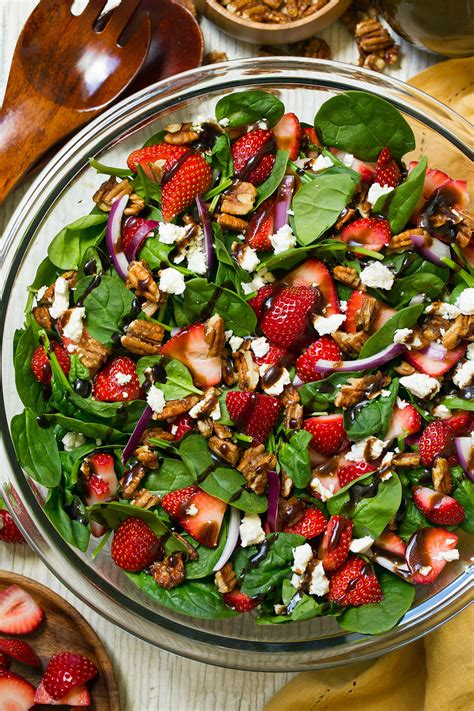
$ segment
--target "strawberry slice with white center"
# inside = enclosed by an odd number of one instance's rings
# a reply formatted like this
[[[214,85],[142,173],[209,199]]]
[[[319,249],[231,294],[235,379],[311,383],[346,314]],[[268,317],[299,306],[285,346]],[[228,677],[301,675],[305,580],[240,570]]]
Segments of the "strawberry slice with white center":
[[[340,235],[340,239],[345,243],[352,246],[360,246],[372,250],[370,251],[378,252],[390,242],[391,235],[390,226],[387,220],[376,218],[360,218],[350,223],[344,227]],[[356,256],[361,257],[365,255],[355,252]]]
[[[462,343],[452,350],[447,351],[442,360],[432,358],[427,355],[428,349],[421,351],[410,350],[405,353],[404,358],[419,371],[436,378],[443,375],[455,366],[464,355],[467,347],[466,343]]]
[[[344,429],[343,414],[333,414],[305,419],[303,427],[314,436],[309,445],[320,453],[326,456],[330,456],[339,452],[349,443]]]
[[[391,417],[388,431],[385,440],[391,440],[400,437],[405,437],[414,434],[420,430],[422,422],[421,416],[414,406],[411,403],[402,408],[395,406]]]
[[[2,671],[0,674],[0,711],[27,711],[34,706],[35,690],[34,686],[18,674],[8,671]]]
[[[317,287],[321,294],[321,314],[326,317],[340,312],[339,301],[334,281],[328,269],[324,263],[315,259],[308,259],[285,276],[282,283],[288,286],[295,286]]]
[[[87,458],[87,462],[92,472],[98,477],[107,485],[109,496],[114,496],[118,487],[118,481],[115,469],[115,463],[114,458],[110,453],[102,452],[97,452]]]
[[[118,486],[117,476],[115,472],[115,463],[112,455],[104,452],[97,452],[85,460],[90,470],[88,478],[84,480],[85,502],[88,506],[99,503],[110,501],[116,493]],[[98,538],[104,535],[106,528],[94,520],[90,522],[92,534]]]
[[[255,444],[264,444],[271,430],[277,422],[282,409],[282,403],[277,397],[244,391],[229,391],[226,397],[226,405],[230,416],[237,428],[245,434],[252,437]]]
[[[387,553],[404,561],[407,546],[405,542],[393,531],[385,531],[374,541],[374,548]]]
[[[162,346],[161,354],[176,359],[184,363],[192,373],[194,382],[197,387],[207,388],[217,385],[222,379],[222,365],[220,356],[211,356],[209,352],[209,346],[205,339],[205,325],[200,322],[180,331]]]
[[[457,500],[452,497],[447,495],[423,486],[416,485],[412,487],[412,494],[414,503],[427,519],[435,524],[448,526],[461,524],[465,517],[465,512],[463,507]]]
[[[338,361],[342,359],[342,354],[336,342],[329,336],[325,335],[310,345],[300,356],[296,362],[296,366],[297,374],[301,381],[305,382],[309,382],[321,380],[324,376],[315,370],[315,366],[318,360]]]
[[[452,555],[449,553],[455,549],[458,541],[457,535],[442,528],[424,528],[417,531],[411,538],[407,546],[406,553],[406,559],[409,568],[412,574],[412,581],[417,584],[428,584],[433,582],[441,572]]]
[[[180,524],[182,528],[201,544],[207,547],[216,547],[219,535],[227,505],[226,503],[206,493],[196,485],[170,492],[163,497],[161,504],[163,509]]]
[[[253,212],[245,232],[245,242],[252,248],[258,251],[272,251],[272,247],[270,237],[274,232],[274,213],[276,200],[276,196],[272,196],[267,199]]]
[[[370,163],[362,161],[349,154],[343,150],[331,147],[330,150],[336,157],[355,171],[359,173],[363,182],[370,183],[374,182],[375,174],[375,163]]]
[[[278,150],[282,150],[289,151],[289,160],[295,160],[298,156],[299,148],[302,132],[300,121],[294,113],[290,112],[283,115],[279,122],[272,128]]]
[[[386,147],[384,147],[378,157],[375,168],[375,182],[382,186],[396,187],[399,184],[401,175],[399,167],[396,161],[393,157],[390,150]]]
[[[11,585],[0,592],[0,632],[10,634],[26,634],[31,632],[38,628],[44,616],[43,611],[29,594],[18,585]]]
[[[353,292],[347,303],[346,320],[344,325],[347,333],[356,333],[362,329],[362,324],[360,320],[360,315],[365,301],[369,298],[366,293],[359,291],[353,291]],[[368,332],[370,334],[375,332],[380,329],[383,324],[396,313],[396,311],[378,299],[377,302],[373,321]]]
[[[58,700],[53,699],[47,692],[42,681],[36,690],[33,703],[38,704],[62,706],[66,705],[80,708],[90,706],[91,702],[91,695],[86,686],[78,686],[72,689],[61,698]]]
[[[317,470],[311,481],[311,489],[315,498],[325,501],[326,500],[337,493],[341,488],[338,476],[335,474],[322,474]],[[312,459],[313,455],[320,456],[315,450],[310,450],[310,458]]]

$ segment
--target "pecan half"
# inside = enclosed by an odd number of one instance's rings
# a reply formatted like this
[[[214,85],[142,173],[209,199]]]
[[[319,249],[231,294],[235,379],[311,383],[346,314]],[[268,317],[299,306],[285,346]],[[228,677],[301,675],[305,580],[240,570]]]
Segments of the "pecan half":
[[[216,574],[215,577],[215,584],[219,592],[223,594],[230,592],[236,587],[237,583],[237,578],[231,562],[227,562]]]
[[[207,418],[198,420],[196,425],[199,433],[207,439],[209,439],[213,432],[213,422],[211,418]]]
[[[147,510],[157,506],[160,501],[160,497],[154,494],[146,488],[142,488],[142,489],[138,491],[136,495],[130,500],[130,504],[139,508],[145,509]]]
[[[459,224],[456,236],[456,242],[459,247],[463,248],[467,247],[470,243],[472,239],[474,232],[474,218],[471,214],[466,211],[461,211],[462,220]]]
[[[119,484],[122,490],[122,494],[123,498],[128,499],[132,498],[145,475],[146,475],[146,467],[141,463],[135,463],[134,465],[124,471],[122,477],[119,481]]]
[[[153,419],[161,421],[173,418],[186,413],[200,401],[200,396],[192,394],[185,397],[186,398],[172,400],[168,401],[160,414],[154,412]]]
[[[130,323],[126,329],[126,333],[121,338],[121,342],[122,346],[131,352],[140,355],[152,355],[159,354],[161,350],[161,345],[165,332],[162,326],[153,322],[140,319],[136,319]]]
[[[230,230],[237,232],[244,232],[248,226],[248,222],[240,218],[224,213],[222,213],[216,216],[217,222],[223,227]]]
[[[442,345],[448,350],[452,350],[464,339],[470,339],[474,334],[474,317],[461,314],[452,323],[442,338]]]
[[[39,325],[48,330],[51,330],[53,325],[53,321],[50,315],[49,310],[46,306],[36,306],[32,311],[33,316]]]
[[[196,419],[209,417],[218,406],[218,399],[221,391],[216,388],[210,386],[204,393],[204,397],[197,402],[191,409],[189,412],[190,416]]]
[[[284,389],[282,394],[280,398],[284,407],[290,407],[291,405],[300,404],[300,396],[298,390],[295,386],[291,385],[287,385]]]
[[[116,176],[111,176],[108,180],[102,183],[94,194],[92,199],[100,210],[107,212],[111,211],[112,204],[125,195],[132,195],[132,187],[128,179],[117,181]]]
[[[398,454],[397,454],[392,458],[391,463],[392,466],[400,468],[410,468],[419,466],[420,462],[420,454],[413,452],[403,452]]]
[[[167,441],[174,441],[174,435],[170,432],[166,431],[159,427],[153,427],[146,430],[145,431],[142,437],[142,440],[145,445],[150,445],[150,438],[161,439]]]
[[[241,348],[238,352],[233,353],[233,360],[237,375],[237,379],[240,390],[254,391],[258,385],[260,376],[258,366],[253,359],[251,352],[245,348]]]
[[[144,444],[135,449],[133,454],[145,467],[149,469],[153,469],[157,468],[158,464],[158,458],[156,453],[147,445]]]
[[[449,463],[446,458],[438,457],[436,460],[431,472],[434,488],[439,492],[445,494],[450,494],[453,487]]]
[[[251,211],[255,202],[257,194],[257,190],[253,184],[248,182],[236,181],[224,194],[222,198],[221,208],[222,212],[232,215],[246,215]]]
[[[293,481],[286,473],[282,468],[280,473],[281,487],[280,493],[282,497],[287,498],[289,497],[293,488]]]
[[[361,283],[358,272],[354,268],[340,265],[334,267],[333,272],[334,278],[342,283],[347,284],[355,289],[359,288]]]
[[[300,404],[295,403],[295,404],[290,405],[285,409],[284,418],[284,428],[293,430],[301,429],[303,425],[303,406]]]
[[[233,466],[237,464],[241,455],[241,449],[234,443],[228,440],[220,438],[216,436],[211,436],[208,442],[209,449],[221,458],[233,465]]]
[[[367,375],[360,378],[350,378],[340,389],[334,400],[335,407],[349,408],[365,399],[372,399],[381,393],[380,392],[390,381],[390,377],[385,375],[380,371],[372,375]]]
[[[185,123],[183,124],[173,124],[166,127],[168,132],[164,135],[164,141],[169,144],[174,145],[185,145],[196,141],[199,137],[199,132],[192,129],[192,123]]]
[[[216,313],[205,322],[204,339],[208,346],[209,350],[209,356],[214,357],[222,354],[224,349],[225,341],[225,331],[224,320],[220,315]]]
[[[264,493],[267,485],[267,470],[275,468],[276,462],[276,456],[272,453],[266,452],[263,445],[249,448],[245,451],[237,468],[243,475],[247,482],[247,486],[253,491],[258,494]]]
[[[228,56],[225,52],[216,50],[212,50],[204,55],[203,61],[203,65],[208,65],[221,62],[228,61]]]
[[[124,285],[129,289],[133,289],[139,297],[141,296],[154,303],[160,302],[160,293],[157,285],[153,278],[152,272],[145,261],[140,261],[132,261],[129,265],[127,279]]]
[[[415,373],[415,368],[414,368],[408,363],[404,361],[401,361],[399,365],[394,367],[395,372],[398,374],[402,376],[411,375],[411,374]]]
[[[346,333],[342,331],[338,331],[332,334],[333,339],[334,339],[339,347],[346,353],[353,356],[357,356],[360,352],[364,344],[368,338],[368,335],[362,331],[355,333]]]
[[[217,422],[214,422],[213,426],[216,436],[221,439],[231,439],[233,435],[232,430],[228,426],[221,424]]]
[[[392,237],[387,248],[390,252],[400,251],[404,251],[413,247],[413,243],[411,237],[412,234],[423,236],[428,234],[421,228],[415,228],[413,229],[406,230]]]
[[[94,375],[106,361],[110,353],[110,349],[106,347],[101,343],[90,336],[84,331],[80,341],[76,344],[74,352],[79,358],[82,364],[88,368],[91,375]]]
[[[165,557],[162,561],[156,562],[152,564],[150,571],[154,579],[159,586],[166,589],[173,589],[182,583],[185,577],[185,569],[183,555],[181,552],[175,552],[170,555]]]

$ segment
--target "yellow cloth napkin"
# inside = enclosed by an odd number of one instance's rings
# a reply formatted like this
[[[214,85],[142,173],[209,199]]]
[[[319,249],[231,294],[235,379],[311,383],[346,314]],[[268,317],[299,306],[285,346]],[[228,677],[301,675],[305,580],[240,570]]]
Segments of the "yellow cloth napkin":
[[[418,641],[374,661],[355,664],[341,668],[300,674],[273,697],[266,707],[266,711],[474,711],[474,605],[433,633]],[[450,60],[434,65],[412,79],[409,83],[442,101],[472,122],[474,121],[474,57]]]

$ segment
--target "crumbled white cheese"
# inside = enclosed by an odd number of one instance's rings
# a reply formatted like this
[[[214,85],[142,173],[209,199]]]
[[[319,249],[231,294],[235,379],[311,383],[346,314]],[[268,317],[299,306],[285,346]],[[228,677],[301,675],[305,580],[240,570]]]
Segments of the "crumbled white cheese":
[[[67,345],[67,348],[66,348],[69,353],[73,353],[78,350],[78,346],[72,343],[71,343]]]
[[[172,294],[180,295],[186,290],[186,286],[183,274],[177,270],[171,267],[163,269],[160,273],[159,286],[160,291]]]
[[[321,501],[325,502],[333,496],[334,496],[334,484],[330,484],[327,486],[321,482],[321,481],[318,477],[314,477],[310,483],[310,488],[314,494],[319,494]]]
[[[394,276],[387,267],[377,260],[370,263],[361,271],[360,276],[361,281],[366,287],[378,288],[386,290],[391,290],[394,280]]]
[[[208,123],[213,123],[214,119],[210,117],[207,117],[203,115],[197,115],[193,121],[189,130],[199,133],[203,131],[202,125]]]
[[[207,272],[207,258],[202,246],[202,239],[193,243],[190,247],[187,253],[188,269],[197,274],[202,275]]]
[[[461,389],[468,387],[472,382],[474,378],[474,360],[468,360],[457,368],[452,378],[454,384]]]
[[[315,316],[313,320],[313,324],[315,329],[319,334],[321,336],[328,334],[333,334],[339,329],[346,319],[346,314],[333,314],[328,317],[320,316]]]
[[[380,391],[380,395],[383,397],[390,397],[391,395],[391,394],[390,390],[386,390],[384,389]]]
[[[43,285],[38,290],[36,294],[36,300],[38,303],[42,299],[48,288],[47,286]]]
[[[178,429],[178,425],[174,424],[171,427],[171,434],[175,435],[177,433]]]
[[[160,414],[163,410],[166,403],[163,392],[158,388],[153,385],[149,390],[146,399],[149,406],[155,413]]]
[[[241,268],[250,273],[255,271],[256,268],[260,262],[260,260],[257,255],[256,250],[252,248],[246,245],[238,252],[237,261],[241,267]]]
[[[234,333],[233,330],[229,329],[230,330],[225,330],[224,333],[226,341],[229,341],[231,337],[232,337]]]
[[[382,186],[378,183],[374,182],[370,187],[367,196],[367,200],[373,207],[381,196],[386,195],[393,191],[394,188],[389,186]]]
[[[242,289],[245,295],[248,295],[259,290],[262,287],[269,283],[273,283],[275,281],[275,277],[268,270],[263,272],[259,272],[250,282],[241,282]]]
[[[445,551],[439,551],[432,559],[437,560],[451,561],[459,559],[459,550],[455,548],[456,549],[452,549]]]
[[[466,354],[467,359],[472,360],[474,360],[474,343],[469,343],[467,350],[465,356]]]
[[[286,608],[285,605],[279,604],[275,604],[274,606],[274,610],[276,615],[281,615],[286,612]]]
[[[394,332],[393,341],[395,343],[405,343],[410,337],[413,333],[413,329],[407,328],[398,329]]]
[[[102,441],[101,439],[96,439],[96,444],[97,446],[101,446],[103,442]]]
[[[432,571],[432,566],[427,565],[422,567],[418,570],[418,573],[423,576],[428,576],[431,571]]]
[[[366,437],[367,438],[353,444],[350,451],[344,456],[351,461],[371,461],[376,459],[381,455],[388,443],[373,436]]]
[[[253,339],[251,343],[251,348],[253,352],[257,358],[264,357],[268,353],[270,349],[270,345],[267,339],[264,336]]]
[[[307,543],[305,543],[292,549],[293,556],[293,560],[292,571],[299,575],[303,575],[307,567],[313,556],[313,552],[311,546]]]
[[[458,307],[452,304],[443,302],[437,309],[437,314],[443,318],[449,320],[454,320],[460,315],[460,311]]]
[[[407,390],[420,399],[432,398],[440,389],[440,384],[438,380],[428,375],[419,373],[418,373],[400,378],[400,384],[404,386]]]
[[[465,288],[457,298],[456,305],[463,315],[474,315],[474,288]]]
[[[417,294],[411,298],[409,304],[409,305],[413,305],[423,303],[426,299],[426,295],[424,294]]]
[[[266,119],[263,119],[259,121],[258,120],[257,124],[259,128],[264,129],[264,130],[268,128],[268,123]],[[250,129],[251,131],[251,128]]]
[[[326,595],[329,591],[329,580],[326,575],[323,566],[322,561],[318,561],[312,572],[311,577],[309,589],[309,593],[318,596],[322,596]]]
[[[279,395],[283,392],[285,385],[289,385],[291,383],[291,379],[288,370],[285,368],[281,368],[281,373],[277,381],[268,386],[266,386],[264,382],[261,383],[262,387],[266,394],[275,396]],[[260,366],[259,369],[260,376],[263,378],[268,369],[273,368],[272,364],[265,363]]]
[[[63,329],[63,333],[64,337],[77,343],[81,340],[83,332],[83,321],[86,311],[84,307],[76,307],[70,310],[69,318]]]
[[[389,452],[386,452],[382,460],[381,465],[382,467],[390,465],[395,455],[395,452],[391,451],[387,451]]]
[[[187,508],[186,508],[185,512],[188,516],[192,516],[193,517],[197,515],[199,511],[199,510],[195,504],[193,503]]]
[[[354,553],[364,553],[368,551],[371,547],[374,542],[374,538],[368,535],[363,537],[353,539],[350,544],[350,550]]]
[[[396,404],[399,409],[403,409],[409,405],[409,403],[405,400],[399,397],[397,397]]]
[[[217,421],[221,419],[221,411],[219,402],[217,402],[215,406],[210,413],[209,413],[212,420]]]
[[[222,127],[226,127],[229,125],[230,121],[231,120],[227,117],[223,117],[219,122],[219,123]]]
[[[175,224],[171,223],[160,222],[158,227],[159,241],[165,244],[174,244],[178,241],[182,239],[186,234],[186,228]]]
[[[380,476],[380,480],[383,481],[388,481],[391,477],[392,479],[392,472],[390,471],[388,471],[381,475]]]
[[[317,158],[312,160],[310,164],[313,171],[317,172],[333,167],[334,164],[330,157],[320,154]]]
[[[69,287],[67,281],[62,277],[58,277],[55,283],[54,292],[54,298],[52,306],[48,309],[50,314],[53,319],[59,319],[69,307]]]
[[[64,446],[64,450],[68,452],[74,450],[80,446],[85,443],[86,440],[83,434],[75,432],[67,432],[61,440]]]
[[[276,255],[283,252],[295,247],[296,243],[296,238],[292,231],[291,227],[287,224],[280,227],[278,231],[270,236],[270,241]]]
[[[339,303],[341,312],[344,313],[348,312],[347,311],[347,308],[348,302],[344,300],[341,300]]]
[[[119,385],[125,385],[130,382],[132,378],[131,374],[127,374],[120,372],[119,372],[115,374],[115,377]]]
[[[441,404],[440,404],[432,410],[431,414],[435,417],[441,419],[446,419],[450,417],[451,416],[451,412],[445,405]]]
[[[239,349],[242,344],[244,340],[242,337],[236,336],[232,336],[229,340],[229,344],[233,352],[235,352]]]
[[[241,543],[242,548],[262,542],[265,540],[265,533],[261,525],[261,521],[258,514],[251,513],[247,513],[242,520],[239,527]]]

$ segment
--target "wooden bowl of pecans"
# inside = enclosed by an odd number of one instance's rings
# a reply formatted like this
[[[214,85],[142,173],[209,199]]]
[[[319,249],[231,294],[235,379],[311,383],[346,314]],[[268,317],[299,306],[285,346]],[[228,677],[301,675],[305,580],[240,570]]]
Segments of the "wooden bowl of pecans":
[[[351,0],[196,0],[197,8],[202,14],[228,34],[238,39],[258,44],[272,45],[293,43],[308,38],[337,20],[350,5]]]

